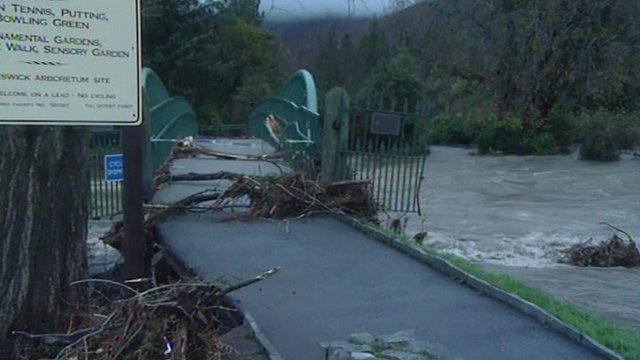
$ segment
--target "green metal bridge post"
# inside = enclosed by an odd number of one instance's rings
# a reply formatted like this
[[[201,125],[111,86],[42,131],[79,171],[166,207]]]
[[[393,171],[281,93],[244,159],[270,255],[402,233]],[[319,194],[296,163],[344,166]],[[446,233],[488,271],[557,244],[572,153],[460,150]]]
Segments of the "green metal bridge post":
[[[333,88],[325,97],[325,110],[322,141],[321,168],[321,180],[331,182],[339,180],[340,175],[343,171],[342,167],[347,165],[340,155],[340,151],[345,147],[348,140],[349,128],[349,114],[350,100],[346,91],[341,88]]]

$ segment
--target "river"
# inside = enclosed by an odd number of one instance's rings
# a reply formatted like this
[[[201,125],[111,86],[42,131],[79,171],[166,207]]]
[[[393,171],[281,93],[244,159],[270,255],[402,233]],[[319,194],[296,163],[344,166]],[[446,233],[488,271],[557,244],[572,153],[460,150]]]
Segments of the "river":
[[[427,160],[425,176],[421,193],[422,217],[410,216],[407,233],[412,234],[427,229],[429,234],[426,243],[437,249],[456,254],[470,260],[510,266],[545,267],[556,265],[563,249],[580,241],[605,239],[612,232],[599,222],[607,222],[640,237],[640,158],[624,154],[620,162],[604,163],[581,161],[576,154],[561,156],[474,156],[469,149],[435,146]]]

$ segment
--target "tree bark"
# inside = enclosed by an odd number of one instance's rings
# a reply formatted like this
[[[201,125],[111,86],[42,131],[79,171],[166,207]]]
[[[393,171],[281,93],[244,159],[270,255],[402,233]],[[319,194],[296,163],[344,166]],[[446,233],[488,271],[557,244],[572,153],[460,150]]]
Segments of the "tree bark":
[[[516,21],[518,16],[516,12],[516,3],[512,0],[501,0],[500,10],[505,22],[505,41],[504,48],[500,57],[497,72],[499,94],[498,105],[498,115],[501,117],[507,116],[514,106],[513,102],[517,91],[516,82],[515,78],[517,74],[516,67],[516,62],[518,54],[517,33]]]
[[[87,233],[90,190],[88,172],[88,154],[89,132],[85,129],[66,127],[12,127],[0,127],[0,341],[6,339],[10,330],[37,332],[47,332],[61,330],[64,318],[62,314],[69,304],[82,300],[83,293],[81,287],[70,288],[70,282],[86,277]]]

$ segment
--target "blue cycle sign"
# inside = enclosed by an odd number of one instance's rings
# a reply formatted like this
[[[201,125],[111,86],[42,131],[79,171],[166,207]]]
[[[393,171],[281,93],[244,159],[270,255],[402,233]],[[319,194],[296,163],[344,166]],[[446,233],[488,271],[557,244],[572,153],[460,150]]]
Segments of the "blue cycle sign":
[[[123,154],[112,154],[110,155],[106,155],[104,159],[104,167],[105,181],[110,182],[116,182],[123,181],[124,177],[123,160]]]

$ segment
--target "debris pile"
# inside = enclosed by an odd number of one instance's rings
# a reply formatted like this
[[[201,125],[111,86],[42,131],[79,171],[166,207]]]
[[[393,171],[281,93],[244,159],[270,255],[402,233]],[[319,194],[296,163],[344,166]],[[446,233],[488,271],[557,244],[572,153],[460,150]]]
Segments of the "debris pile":
[[[359,181],[334,183],[324,185],[311,180],[301,173],[292,173],[274,177],[265,177],[261,178],[243,177],[226,190],[218,201],[223,203],[246,196],[250,198],[250,209],[243,217],[256,218],[263,218],[284,219],[301,217],[314,212],[343,212],[363,218],[372,220],[376,218],[376,209],[367,190],[369,183]]]
[[[94,291],[103,299],[92,306],[83,318],[87,319],[62,334],[42,334],[36,335],[19,332],[13,333],[22,343],[23,354],[36,355],[41,358],[45,355],[57,359],[189,359],[219,359],[235,350],[218,340],[224,331],[241,324],[242,316],[225,302],[225,294],[246,287],[273,275],[277,272],[277,268],[256,277],[225,288],[214,282],[184,281],[150,286],[142,289],[129,283],[120,283],[109,280],[93,279],[76,282],[74,286],[94,285]],[[115,299],[107,297],[103,292],[108,287],[120,289],[111,293],[123,294]]]
[[[325,184],[319,183],[308,178],[301,172],[287,173],[276,176],[250,176],[227,172],[219,172],[210,174],[199,174],[193,173],[178,175],[161,175],[156,180],[157,186],[161,187],[168,183],[183,181],[197,181],[228,180],[235,181],[232,185],[222,192],[215,193],[203,198],[205,201],[188,201],[191,205],[216,199],[215,203],[211,206],[211,210],[217,210],[247,196],[250,203],[250,211],[245,213],[243,217],[283,219],[299,217],[314,212],[331,212],[342,211],[346,213],[371,220],[375,220],[377,211],[368,191],[371,184],[367,181],[348,181]],[[180,206],[184,207],[185,200],[180,200]]]
[[[236,204],[246,203],[248,199],[248,211],[229,215],[227,220],[246,220],[259,218],[282,219],[298,218],[314,213],[344,213],[371,221],[377,222],[377,208],[369,194],[370,181],[348,181],[323,184],[309,179],[302,173],[287,173],[276,176],[250,176],[227,172],[219,172],[209,174],[160,175],[156,179],[156,184],[160,187],[172,182],[190,181],[230,180],[234,183],[225,190],[211,189],[192,195],[170,205],[148,205],[147,208],[150,212],[145,221],[145,228],[149,233],[153,227],[171,215],[182,211],[191,210],[201,212],[215,212]],[[121,224],[116,223],[109,233],[101,238],[105,243],[118,248],[123,236],[123,229]],[[212,203],[205,207],[199,206],[204,203]]]
[[[302,172],[286,173],[276,161],[271,162],[281,170],[280,176],[251,176],[228,172],[201,174],[194,173],[175,175],[170,174],[169,169],[171,162],[176,159],[203,156],[234,160],[257,160],[268,161],[282,157],[281,153],[257,156],[222,153],[199,145],[193,138],[188,137],[175,144],[171,154],[154,179],[156,188],[160,188],[171,182],[188,181],[230,180],[236,182],[225,191],[218,194],[219,198],[213,209],[218,210],[221,204],[226,204],[248,195],[251,203],[251,211],[246,216],[282,219],[298,217],[314,211],[332,212],[341,211],[371,220],[376,219],[377,209],[371,200],[369,192],[372,184],[368,181],[348,181],[326,184],[322,184],[313,180]]]
[[[640,252],[637,247],[635,242],[629,234],[617,228],[605,223],[602,224],[611,227],[615,232],[608,240],[597,243],[591,239],[587,241],[573,246],[565,251],[565,257],[562,261],[575,266],[586,267],[616,267],[620,266],[629,268],[640,266]],[[624,235],[625,239],[620,236]]]

